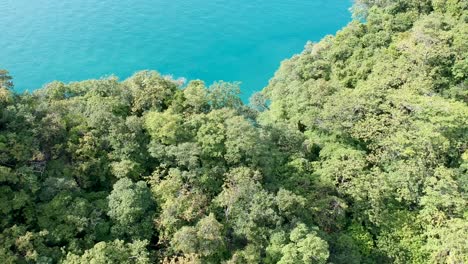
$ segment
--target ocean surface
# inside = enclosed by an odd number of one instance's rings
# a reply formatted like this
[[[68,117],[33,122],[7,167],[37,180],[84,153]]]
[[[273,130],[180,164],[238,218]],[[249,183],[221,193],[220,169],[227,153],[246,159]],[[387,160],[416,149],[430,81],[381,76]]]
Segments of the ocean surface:
[[[267,85],[281,61],[301,51],[308,40],[317,41],[327,34],[333,34],[351,20],[349,9],[353,0],[117,0],[0,0],[0,68],[8,69],[14,78],[16,91],[34,90],[53,80],[68,82],[108,76],[112,74],[124,80],[138,70],[153,69],[176,78],[201,79],[209,84],[216,80],[240,81],[243,100]]]

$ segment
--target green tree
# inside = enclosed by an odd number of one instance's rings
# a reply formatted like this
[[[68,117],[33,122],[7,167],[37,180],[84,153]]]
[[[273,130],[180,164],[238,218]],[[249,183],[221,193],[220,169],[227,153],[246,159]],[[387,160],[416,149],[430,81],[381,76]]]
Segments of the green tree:
[[[278,232],[272,235],[270,242],[270,244],[266,250],[269,256],[269,263],[279,263],[283,264],[302,263],[326,263],[329,255],[327,242],[318,237],[316,232],[310,230],[303,224],[298,224],[290,233],[288,238],[283,231]]]
[[[112,232],[116,237],[128,239],[150,239],[152,236],[153,225],[152,221],[155,210],[155,204],[152,198],[151,193],[145,182],[141,181],[134,184],[129,178],[122,178],[114,184],[113,189],[108,198],[108,205],[109,209],[108,214],[114,224],[112,227]]]
[[[216,220],[213,214],[208,215],[203,218],[193,227],[184,226],[175,233],[171,242],[175,250],[180,251],[187,255],[194,254],[206,257],[211,256],[220,255],[223,253],[224,247],[223,225]]]
[[[131,243],[126,243],[121,240],[116,240],[109,242],[100,242],[94,245],[94,247],[84,252],[81,256],[69,253],[63,263],[70,264],[93,263],[99,264],[112,263],[122,263],[126,264],[137,263],[152,263],[149,255],[150,255],[146,248],[149,243],[145,240],[141,241],[137,240]]]
[[[1,69],[0,70],[0,88],[3,88],[8,90],[12,88],[13,86],[12,77],[7,70]]]

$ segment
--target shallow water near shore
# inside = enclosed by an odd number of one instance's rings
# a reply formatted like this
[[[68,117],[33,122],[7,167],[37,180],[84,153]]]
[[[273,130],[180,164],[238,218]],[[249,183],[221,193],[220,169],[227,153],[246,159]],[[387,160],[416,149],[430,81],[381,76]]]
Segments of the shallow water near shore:
[[[281,61],[301,51],[308,40],[317,41],[327,34],[333,34],[351,20],[349,10],[352,0],[238,0],[234,1],[220,0],[122,0],[117,1],[103,0],[45,0],[41,1],[21,0],[0,0],[0,19],[0,68],[8,69],[14,77],[16,91],[34,90],[53,80],[68,82],[107,76],[113,74],[124,79],[139,70],[153,69],[165,74],[172,74],[175,78],[202,79],[209,84],[215,80],[240,81],[243,100],[266,85]]]

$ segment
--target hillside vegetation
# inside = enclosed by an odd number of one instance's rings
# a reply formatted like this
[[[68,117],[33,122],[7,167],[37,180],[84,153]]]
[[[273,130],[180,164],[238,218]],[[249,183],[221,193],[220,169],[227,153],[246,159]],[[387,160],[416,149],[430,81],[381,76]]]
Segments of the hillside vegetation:
[[[71,83],[53,82],[31,93],[14,94],[12,78],[6,70],[0,71],[0,263],[239,263],[291,264],[312,263],[468,263],[468,2],[464,0],[358,0],[353,7],[354,20],[335,35],[307,45],[302,53],[284,62],[264,90],[252,96],[250,105],[244,105],[239,97],[240,87],[235,83],[218,82],[208,87],[197,79],[185,85],[153,71],[142,71],[121,82],[115,77]]]

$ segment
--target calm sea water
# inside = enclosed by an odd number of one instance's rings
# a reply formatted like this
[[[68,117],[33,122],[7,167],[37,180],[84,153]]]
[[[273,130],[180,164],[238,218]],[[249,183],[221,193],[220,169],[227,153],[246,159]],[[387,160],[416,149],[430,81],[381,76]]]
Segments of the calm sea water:
[[[0,68],[7,68],[14,77],[17,91],[34,90],[51,81],[58,80],[67,82],[106,76],[114,74],[123,79],[141,69],[155,69],[162,73],[189,79],[204,79],[208,84],[216,80],[241,81],[244,100],[254,91],[262,89],[266,85],[281,61],[301,51],[307,40],[316,41],[328,34],[333,34],[350,21],[349,7],[353,4],[350,0],[119,0],[0,0]]]

